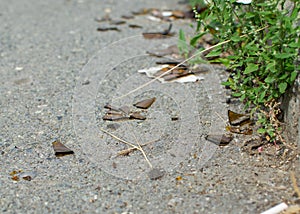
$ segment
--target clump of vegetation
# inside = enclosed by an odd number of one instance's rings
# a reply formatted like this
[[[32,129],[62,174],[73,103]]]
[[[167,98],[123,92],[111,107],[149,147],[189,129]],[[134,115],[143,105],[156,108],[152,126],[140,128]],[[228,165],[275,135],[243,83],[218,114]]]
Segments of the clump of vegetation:
[[[258,132],[265,135],[268,140],[273,141],[279,140],[282,141],[281,130],[277,117],[279,113],[279,104],[282,97],[293,84],[298,74],[299,68],[299,63],[296,63],[299,56],[298,54],[300,47],[299,35],[300,29],[299,24],[299,20],[300,1],[296,0],[289,1],[289,8],[286,9],[285,0],[272,0],[268,1],[258,0],[213,0],[209,1],[197,0],[191,0],[192,5],[195,7],[195,15],[197,22],[197,35],[191,39],[190,44],[195,46],[197,40],[207,33],[211,33],[218,42],[229,41],[221,46],[217,46],[210,52],[208,56],[219,56],[222,52],[230,53],[226,59],[220,59],[220,62],[225,63],[231,71],[230,78],[223,84],[232,90],[232,95],[239,98],[245,105],[246,110],[251,108],[251,113],[257,113],[259,127]],[[201,13],[197,12],[196,6],[201,7],[207,7]]]

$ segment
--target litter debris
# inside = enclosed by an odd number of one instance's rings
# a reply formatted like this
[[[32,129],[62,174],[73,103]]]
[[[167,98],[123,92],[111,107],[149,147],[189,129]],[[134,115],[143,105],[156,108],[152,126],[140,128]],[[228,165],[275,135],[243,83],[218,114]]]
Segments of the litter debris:
[[[138,108],[147,109],[155,102],[156,98],[154,97],[152,98],[146,99],[138,102],[133,105]]]
[[[204,66],[203,69],[191,69],[188,67],[184,65],[178,66],[175,64],[162,64],[164,65],[159,65],[151,68],[138,70],[139,73],[145,73],[148,77],[152,78],[156,78],[158,80],[162,83],[173,82],[184,83],[191,82],[195,82],[201,80],[205,79],[204,78],[201,74],[209,70],[209,68]],[[203,65],[199,65],[200,67]]]
[[[134,24],[129,24],[128,26],[131,28],[144,28],[142,26]]]
[[[121,25],[126,24],[126,21],[120,20],[111,20],[109,23],[112,25]]]
[[[251,127],[247,126],[242,127],[242,126],[237,127],[231,126],[226,126],[226,130],[233,133],[247,135],[252,135],[253,133],[253,129]]]
[[[231,132],[234,133],[248,135],[252,135],[253,133],[253,129],[249,126],[252,124],[252,120],[251,120],[249,115],[237,113],[230,110],[228,110],[228,116],[229,124],[231,125],[226,126],[226,130]]]
[[[228,117],[230,125],[237,126],[239,125],[242,126],[246,124],[247,124],[251,123],[250,116],[245,114],[241,114],[234,112],[230,110],[228,110]]]
[[[115,27],[98,27],[97,30],[98,31],[102,32],[107,31],[116,31],[120,32],[121,30],[119,28]]]
[[[134,19],[134,16],[132,15],[122,15],[121,18],[126,19]]]
[[[212,135],[207,135],[205,139],[219,146],[225,146],[229,144],[232,140],[233,139],[233,135],[231,134],[221,134],[223,135],[217,134],[210,134]]]
[[[131,110],[129,106],[123,106],[119,108],[117,107],[115,107],[109,104],[107,104],[103,107],[107,109],[109,109],[108,110],[102,118],[104,120],[114,121],[131,119],[144,120],[146,119],[146,116],[143,115],[142,112],[134,110]],[[154,97],[146,99],[145,99],[135,103],[135,104],[132,105],[136,107],[137,108],[148,109],[154,102],[157,99]]]
[[[277,214],[288,208],[288,205],[287,204],[283,202],[284,203],[281,203],[261,213],[262,214]]]
[[[104,106],[104,108],[109,109],[102,118],[104,120],[114,121],[118,121],[130,119],[144,120],[147,118],[139,112],[135,111],[131,111],[129,106],[123,106],[119,108],[118,108],[108,104]]]
[[[54,151],[55,151],[55,155],[56,157],[60,157],[71,154],[74,154],[74,151],[70,149],[63,144],[58,140],[57,140],[52,143]]]
[[[35,171],[28,171],[24,172],[21,170],[15,170],[10,173],[11,177],[11,179],[15,181],[19,181],[21,179],[28,181],[31,181],[33,179],[37,176],[37,172]]]
[[[165,30],[161,32],[146,32],[142,34],[145,39],[159,39],[166,38],[170,36],[172,36],[175,34],[170,32],[172,28],[172,24],[170,24],[168,28],[168,29]]]

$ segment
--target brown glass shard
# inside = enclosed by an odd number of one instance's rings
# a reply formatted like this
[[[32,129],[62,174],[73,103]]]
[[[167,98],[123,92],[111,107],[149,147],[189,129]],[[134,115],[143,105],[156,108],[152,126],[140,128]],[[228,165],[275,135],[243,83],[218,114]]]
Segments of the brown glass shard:
[[[139,112],[134,112],[130,114],[130,119],[144,120],[147,118]]]
[[[185,13],[182,11],[178,10],[174,10],[173,12],[172,10],[172,15],[176,18],[185,18]]]
[[[119,110],[126,114],[129,114],[130,112],[130,107],[128,106],[123,106],[119,108]]]
[[[227,126],[226,125],[226,130],[232,132],[232,133],[241,134],[248,135],[252,135],[253,131],[253,129],[248,126],[241,127]]]
[[[143,8],[137,11],[132,11],[132,14],[137,16],[138,15],[143,15],[147,14],[153,10],[154,9],[148,8]]]
[[[156,98],[154,97],[152,98],[146,99],[138,102],[133,105],[138,108],[147,109],[155,102]]]
[[[121,31],[119,28],[115,27],[98,27],[97,30],[98,31],[102,32],[107,31],[119,31],[117,32]]]
[[[173,61],[169,60],[164,60],[166,61],[157,61],[156,64],[164,64],[173,65],[178,65],[178,66],[178,68],[183,68],[188,69],[188,66],[185,64],[181,64],[182,63],[182,61],[178,61],[172,60]],[[177,64],[179,64],[181,65],[179,65]]]
[[[129,24],[128,26],[131,28],[144,28],[142,26],[134,24]]]
[[[126,116],[125,116],[122,114],[106,114],[101,118],[104,120],[113,121],[124,120],[130,118]]]
[[[168,29],[165,30],[161,32],[147,32],[142,34],[145,39],[156,39],[167,38],[167,36],[172,36],[175,34],[170,32],[172,28],[172,24],[170,24]]]
[[[115,111],[119,112],[119,108],[111,105],[110,104],[106,104],[104,107],[104,108]]]
[[[251,123],[250,116],[245,114],[241,114],[234,112],[230,110],[228,110],[228,117],[230,125],[235,126],[242,126],[246,124],[250,124]]]
[[[57,140],[53,142],[52,145],[55,152],[55,155],[58,157],[64,156],[65,155],[74,154],[74,151],[70,149],[63,144],[58,140]]]
[[[207,135],[205,139],[219,146],[225,146],[227,145],[232,141],[233,137],[231,134],[213,134],[211,135]]]
[[[126,19],[133,19],[135,17],[132,15],[122,15],[121,18]]]
[[[126,21],[120,20],[112,20],[111,19],[110,24],[115,25],[122,25],[126,23]]]

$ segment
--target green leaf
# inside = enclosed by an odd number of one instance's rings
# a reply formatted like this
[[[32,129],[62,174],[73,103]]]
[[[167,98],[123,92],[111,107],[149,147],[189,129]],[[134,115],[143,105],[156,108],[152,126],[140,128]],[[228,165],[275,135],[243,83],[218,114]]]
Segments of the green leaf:
[[[236,35],[235,35],[231,37],[231,41],[236,42],[240,42],[242,40],[240,36]]]
[[[275,77],[271,76],[268,76],[265,80],[266,83],[273,83],[275,81]]]
[[[257,64],[249,63],[246,68],[244,72],[244,74],[248,74],[253,72],[257,70],[258,70],[258,65]]]
[[[264,103],[265,99],[264,100],[266,93],[266,91],[263,91],[260,95],[258,102],[263,103]]]
[[[256,131],[260,134],[262,134],[266,133],[266,130],[264,128],[260,128]]]
[[[181,29],[180,28],[179,35],[178,48],[181,54],[185,54],[184,55],[186,58],[189,52],[189,47],[187,43],[186,42],[185,34],[183,30]]]
[[[239,97],[243,94],[237,92],[235,93],[234,93],[231,95],[235,97]]]
[[[228,82],[222,82],[221,84],[225,86],[230,86],[231,84],[231,83],[227,81]]]
[[[266,68],[267,72],[268,70],[271,71],[273,73],[277,72],[276,71],[275,66],[275,61],[274,61],[270,63],[269,62]]]
[[[229,67],[230,65],[230,60],[229,60],[226,58],[218,58],[216,59],[211,60],[208,62],[215,63],[222,63],[225,67]]]
[[[287,86],[287,83],[285,82],[283,82],[278,85],[279,91],[282,95],[286,90]]]
[[[296,78],[298,73],[295,71],[294,70],[291,74],[290,79],[291,83],[292,81],[293,83]]]
[[[186,42],[185,34],[183,30],[181,28],[179,31],[179,40]]]
[[[293,43],[289,43],[288,46],[294,48],[300,48],[300,43],[298,42],[291,42]]]
[[[295,56],[293,55],[295,54],[283,53],[278,53],[280,54],[275,54],[275,57],[278,59],[283,59],[291,57]]]
[[[207,32],[203,32],[193,37],[190,41],[190,45],[195,47],[197,42],[203,35],[207,34]]]
[[[247,11],[245,18],[248,19],[255,17],[255,14],[248,12]]]
[[[205,56],[207,57],[212,57],[219,56],[222,52],[220,48],[216,49],[213,49],[210,53]]]

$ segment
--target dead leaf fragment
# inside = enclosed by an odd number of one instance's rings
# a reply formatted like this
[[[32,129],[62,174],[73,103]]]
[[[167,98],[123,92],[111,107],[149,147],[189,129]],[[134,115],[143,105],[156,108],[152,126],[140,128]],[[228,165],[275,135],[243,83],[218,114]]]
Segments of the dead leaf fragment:
[[[133,105],[138,108],[147,109],[155,102],[156,98],[154,97],[152,98],[146,99],[138,102]]]
[[[55,152],[55,156],[60,157],[71,154],[74,154],[74,151],[70,149],[63,144],[58,140],[57,140],[53,142],[52,145]]]

